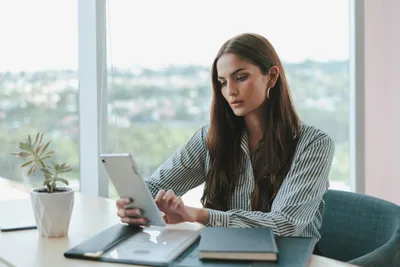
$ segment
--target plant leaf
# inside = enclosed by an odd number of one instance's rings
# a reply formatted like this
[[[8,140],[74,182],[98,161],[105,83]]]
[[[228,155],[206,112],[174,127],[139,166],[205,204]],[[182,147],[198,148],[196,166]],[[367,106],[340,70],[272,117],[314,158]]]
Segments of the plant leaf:
[[[58,177],[60,178],[56,178],[55,181],[58,181],[63,183],[67,185],[69,185],[68,181],[66,179],[62,178]]]
[[[56,152],[52,151],[48,151],[50,152],[47,152],[45,156],[54,154]]]
[[[28,133],[28,144],[30,144],[31,146],[32,142],[31,137]]]
[[[20,166],[22,168],[27,166],[33,162],[31,159],[30,161],[26,162]]]
[[[37,144],[41,145],[43,141],[43,137],[44,133],[42,132],[40,135],[39,143]]]
[[[49,145],[50,145],[51,141],[48,141],[41,151],[39,155],[41,155],[45,152]]]
[[[30,149],[30,145],[29,144],[20,142],[19,144],[19,148],[22,150],[29,150]]]
[[[19,152],[18,155],[18,157],[23,158],[29,157],[31,154],[28,152]]]
[[[39,139],[39,133],[37,133],[33,144],[35,146],[37,143]]]
[[[72,168],[65,163],[61,163],[63,164],[55,164],[54,168],[57,173],[63,173],[68,172],[72,170]]]
[[[34,173],[37,166],[37,163],[36,163],[29,169],[28,173],[28,177],[29,176]]]
[[[68,168],[65,168],[61,171],[64,173],[72,171],[72,168],[70,167],[66,167]]]

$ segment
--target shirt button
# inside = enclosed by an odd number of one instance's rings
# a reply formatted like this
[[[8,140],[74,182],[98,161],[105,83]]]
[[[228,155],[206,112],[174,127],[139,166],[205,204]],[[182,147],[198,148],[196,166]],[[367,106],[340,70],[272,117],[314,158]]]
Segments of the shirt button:
[[[218,227],[222,226],[221,222],[217,221],[216,224],[217,228]]]

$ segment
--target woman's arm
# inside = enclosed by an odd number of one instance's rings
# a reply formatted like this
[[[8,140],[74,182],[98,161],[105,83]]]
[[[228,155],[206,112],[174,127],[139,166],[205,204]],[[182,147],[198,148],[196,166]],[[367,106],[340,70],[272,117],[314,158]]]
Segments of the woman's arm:
[[[181,196],[189,190],[198,186],[204,182],[206,153],[205,140],[207,126],[204,126],[198,130],[189,141],[175,152],[172,157],[165,161],[152,175],[146,182],[154,199],[160,189],[169,190],[173,190],[177,196]]]
[[[334,143],[330,137],[326,136],[316,141],[305,150],[294,163],[283,182],[276,197],[273,202],[270,212],[266,213],[257,211],[253,212],[242,210],[232,210],[225,212],[210,209],[206,209],[208,215],[202,211],[198,211],[198,221],[204,223],[204,219],[208,219],[207,225],[211,226],[230,227],[271,227],[276,235],[297,235],[302,232],[305,227],[313,221],[323,197],[329,186],[329,173],[334,154]]]

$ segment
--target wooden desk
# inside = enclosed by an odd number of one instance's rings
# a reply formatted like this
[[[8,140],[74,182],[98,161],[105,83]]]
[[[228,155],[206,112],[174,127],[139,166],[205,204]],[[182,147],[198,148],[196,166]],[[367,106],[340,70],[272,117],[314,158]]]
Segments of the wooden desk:
[[[11,232],[0,232],[0,266],[5,266],[5,260],[13,265],[9,266],[28,267],[54,267],[71,266],[75,267],[86,266],[91,266],[108,267],[117,265],[117,264],[104,263],[71,259],[64,258],[63,253],[70,248],[82,242],[92,236],[119,222],[116,212],[115,202],[105,198],[83,195],[79,193],[75,193],[75,202],[68,236],[63,238],[46,238],[40,237],[37,230],[27,230]],[[0,201],[0,215],[13,216],[14,213],[32,215],[29,198],[21,200],[14,200],[12,205],[6,201]],[[352,265],[313,255],[311,260],[310,267],[343,267]],[[118,266],[129,266],[119,264]]]

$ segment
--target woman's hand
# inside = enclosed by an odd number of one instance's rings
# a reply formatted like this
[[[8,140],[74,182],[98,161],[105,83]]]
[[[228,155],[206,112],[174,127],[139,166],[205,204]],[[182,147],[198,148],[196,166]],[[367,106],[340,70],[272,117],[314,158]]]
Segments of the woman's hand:
[[[116,201],[117,211],[117,215],[121,218],[121,222],[136,225],[144,225],[148,224],[146,218],[142,217],[142,213],[140,209],[136,208],[125,208],[125,206],[131,204],[132,200],[128,198],[120,198],[120,199]]]
[[[181,197],[175,195],[175,193],[171,190],[166,191],[161,189],[156,196],[155,201],[160,211],[164,213],[164,220],[169,224],[174,224],[184,222],[199,222],[204,221],[204,216],[207,216],[208,220],[208,213],[204,209],[200,209],[192,207],[185,206],[185,205]]]

